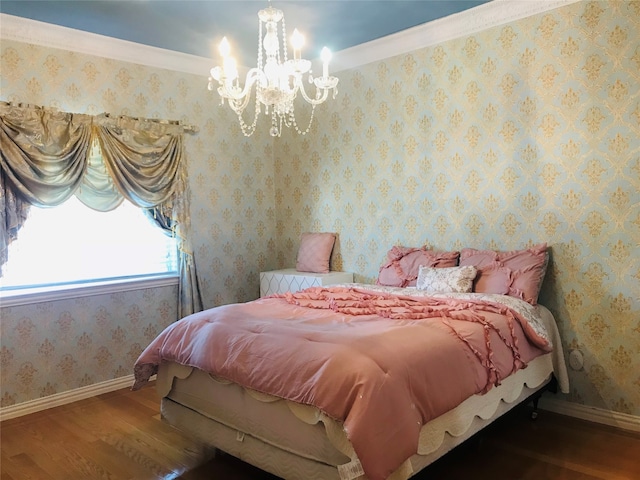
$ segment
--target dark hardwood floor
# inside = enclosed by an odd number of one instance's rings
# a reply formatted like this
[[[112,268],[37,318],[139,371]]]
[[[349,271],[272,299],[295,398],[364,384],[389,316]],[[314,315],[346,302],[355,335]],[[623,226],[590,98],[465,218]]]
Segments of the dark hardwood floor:
[[[159,420],[159,404],[152,386],[134,392],[125,389],[49,410],[6,421],[0,424],[0,480],[87,480],[100,479],[131,480],[172,479],[195,480],[273,480],[277,479],[227,455],[219,454],[214,458],[209,449]],[[430,466],[414,478],[420,480],[551,480],[640,479],[640,435],[543,411],[534,422],[530,420],[528,407],[518,407],[475,437]]]

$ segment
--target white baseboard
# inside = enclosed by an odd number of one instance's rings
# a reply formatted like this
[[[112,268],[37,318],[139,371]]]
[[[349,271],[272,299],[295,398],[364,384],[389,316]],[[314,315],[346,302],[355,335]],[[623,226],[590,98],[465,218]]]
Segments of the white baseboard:
[[[640,417],[623,413],[583,405],[554,399],[544,396],[540,399],[539,408],[548,411],[581,419],[622,429],[635,432],[640,432]]]
[[[2,421],[38,412],[55,407],[64,405],[102,394],[133,386],[134,380],[134,375],[127,376],[118,378],[75,389],[41,398],[6,407],[0,409],[0,421]]]

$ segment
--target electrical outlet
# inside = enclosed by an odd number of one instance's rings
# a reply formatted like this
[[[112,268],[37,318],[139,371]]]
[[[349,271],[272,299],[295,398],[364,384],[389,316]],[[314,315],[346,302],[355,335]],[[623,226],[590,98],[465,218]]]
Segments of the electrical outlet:
[[[582,352],[579,350],[575,349],[570,352],[569,357],[569,365],[572,369],[577,371],[582,369],[584,365],[584,358]]]

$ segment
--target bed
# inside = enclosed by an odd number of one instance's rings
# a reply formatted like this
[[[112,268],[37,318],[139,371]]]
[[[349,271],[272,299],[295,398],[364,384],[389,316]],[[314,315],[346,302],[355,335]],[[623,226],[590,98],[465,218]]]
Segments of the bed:
[[[561,391],[568,392],[567,373],[557,326],[548,308],[501,293],[436,293],[416,287],[347,284],[278,295],[241,304],[226,305],[197,313],[169,326],[143,351],[134,368],[136,389],[157,373],[157,383],[163,420],[223,451],[284,479],[333,479],[406,480],[517,405],[557,382]]]

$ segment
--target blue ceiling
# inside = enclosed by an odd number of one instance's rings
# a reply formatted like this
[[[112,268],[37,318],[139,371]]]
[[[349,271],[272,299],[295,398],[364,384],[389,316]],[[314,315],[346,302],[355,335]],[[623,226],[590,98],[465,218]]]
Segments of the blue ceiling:
[[[217,57],[216,46],[225,34],[232,43],[232,47],[242,52],[235,57],[246,64],[256,57],[258,30],[257,11],[268,6],[269,1],[215,0],[211,1],[125,0],[82,0],[78,1],[28,0],[0,0],[0,12],[143,44],[209,58]],[[485,3],[490,0],[415,0],[411,1],[365,0],[316,0],[298,1],[274,0],[271,5],[284,11],[288,35],[297,27],[305,36],[306,42],[303,57],[317,58],[321,48],[326,45],[333,51],[338,51],[466,10]]]

